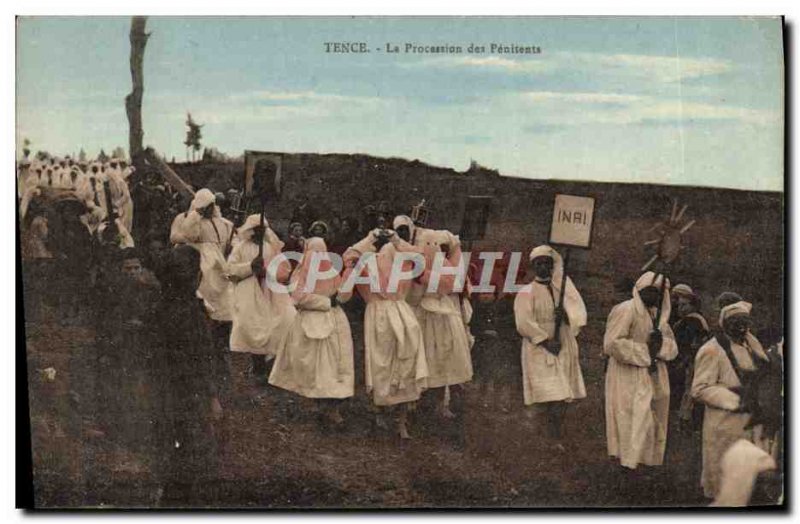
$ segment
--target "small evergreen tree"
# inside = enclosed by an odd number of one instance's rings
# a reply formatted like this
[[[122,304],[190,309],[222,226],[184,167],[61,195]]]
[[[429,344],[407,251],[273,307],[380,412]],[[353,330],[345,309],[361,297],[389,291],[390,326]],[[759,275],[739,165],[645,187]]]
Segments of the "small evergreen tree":
[[[202,135],[201,131],[202,125],[195,122],[190,113],[187,113],[187,121],[186,119],[187,132],[186,139],[183,144],[187,147],[187,160],[189,160],[189,151],[191,151],[191,160],[195,162],[197,155],[201,148],[201,143]]]

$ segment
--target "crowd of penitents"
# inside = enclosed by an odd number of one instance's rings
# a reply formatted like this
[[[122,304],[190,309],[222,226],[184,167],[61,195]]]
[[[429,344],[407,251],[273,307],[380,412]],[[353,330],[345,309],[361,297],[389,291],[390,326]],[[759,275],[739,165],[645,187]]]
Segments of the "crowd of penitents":
[[[205,375],[210,383],[189,382],[207,394],[210,412],[219,415],[224,409],[222,393],[228,351],[250,354],[253,379],[317,401],[328,425],[344,425],[340,403],[355,394],[354,344],[349,320],[341,306],[357,295],[363,303],[363,355],[365,384],[380,425],[391,414],[400,439],[411,438],[409,413],[422,394],[435,396],[438,415],[445,421],[454,418],[450,396],[473,378],[471,281],[457,234],[423,227],[404,214],[361,235],[350,229],[334,241],[325,222],[293,223],[282,240],[260,213],[248,216],[238,228],[219,209],[224,197],[205,188],[197,191],[188,207],[174,215],[165,249],[149,236],[150,257],[133,247],[133,204],[129,184],[133,169],[121,158],[80,162],[48,156],[18,163],[22,252],[26,263],[54,258],[44,200],[63,200],[74,204],[72,213],[96,251],[113,252],[125,279],[147,284],[141,265],[144,260],[158,278],[161,300],[156,313],[169,320],[168,343],[183,347],[190,360],[207,356],[213,370]],[[679,417],[695,427],[703,464],[700,480],[705,497],[724,505],[743,504],[741,484],[751,482],[759,472],[775,469],[782,444],[780,414],[769,416],[755,390],[766,371],[782,366],[783,343],[765,349],[751,330],[751,304],[734,292],[722,292],[716,304],[719,315],[712,327],[701,313],[698,295],[686,284],[673,285],[661,274],[649,271],[637,278],[629,299],[615,306],[608,315],[603,343],[607,363],[605,378],[605,417],[608,454],[626,469],[664,464],[671,396]],[[556,249],[543,244],[532,249],[527,257],[534,278],[514,294],[513,315],[521,343],[521,377],[524,404],[544,410],[550,444],[556,453],[565,453],[564,417],[569,404],[587,396],[579,359],[581,328],[587,324],[587,311],[573,279],[563,276],[563,261]],[[184,374],[204,375],[190,366]]]

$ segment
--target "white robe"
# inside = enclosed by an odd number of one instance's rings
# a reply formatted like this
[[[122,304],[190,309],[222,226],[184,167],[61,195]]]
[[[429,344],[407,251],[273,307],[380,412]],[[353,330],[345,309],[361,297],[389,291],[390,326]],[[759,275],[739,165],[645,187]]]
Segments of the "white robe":
[[[330,297],[318,294],[305,294],[296,304],[298,312],[291,325],[286,343],[277,355],[276,360],[269,378],[269,383],[308,398],[347,398],[354,395],[354,376],[353,343],[349,322],[343,310],[338,306],[331,308]]]
[[[471,356],[471,341],[459,294],[455,292],[455,276],[447,273],[440,275],[436,291],[428,291],[427,287],[432,276],[433,262],[435,256],[441,254],[441,245],[449,245],[452,253],[442,264],[451,270],[458,265],[461,253],[457,237],[444,230],[431,230],[416,228],[415,235],[415,247],[426,253],[426,269],[420,277],[420,282],[412,285],[409,291],[414,297],[406,296],[406,301],[412,303],[422,331],[428,369],[427,388],[434,388],[460,384],[470,381],[473,375]]]
[[[40,196],[42,192],[38,186],[33,185],[29,185],[23,190],[22,195],[20,199],[20,206],[19,208],[20,220],[22,220],[26,217],[28,209],[32,200],[36,197]]]
[[[417,308],[420,304],[422,299],[425,294],[425,286],[414,283],[410,288],[406,294],[406,302],[410,304],[413,308]],[[416,226],[415,226],[412,234],[411,245],[416,247],[422,249],[424,245],[424,236],[429,232],[433,232],[433,230]]]
[[[416,317],[411,307],[403,300],[382,299],[377,295],[373,295],[367,301],[364,326],[365,340],[365,366],[367,391],[372,392],[375,405],[382,406],[398,404],[418,400],[426,385],[428,370],[422,334]]]
[[[730,446],[723,456],[721,462],[721,473],[718,492],[714,501],[710,506],[717,507],[743,507],[748,505],[759,473],[776,469],[777,465],[775,459],[762,449],[744,439],[740,439]]]
[[[695,369],[691,392],[694,399],[704,404],[703,437],[703,465],[701,481],[706,498],[713,498],[717,496],[720,484],[720,462],[725,452],[733,443],[742,438],[752,441],[764,449],[769,451],[769,442],[761,438],[761,426],[745,430],[744,426],[749,422],[751,416],[747,413],[734,413],[740,402],[739,395],[729,389],[741,386],[739,379],[725,352],[716,339],[711,339],[699,349],[695,359]],[[731,343],[731,350],[743,370],[754,370],[753,355],[765,361],[767,357],[756,340],[751,351],[736,343]]]
[[[372,393],[374,405],[387,406],[418,400],[426,385],[428,370],[422,334],[419,323],[412,308],[406,300],[411,283],[401,281],[396,293],[373,293],[367,284],[358,284],[356,288],[366,303],[364,324],[365,366],[365,379],[367,392]],[[343,258],[357,257],[362,254],[367,257],[374,256],[378,258],[377,266],[381,279],[387,280],[396,249],[392,244],[383,247],[379,254],[375,254],[371,234],[347,251]],[[403,242],[395,239],[399,244],[409,246]],[[350,294],[339,293],[346,298]]]
[[[579,360],[579,349],[576,338],[580,327],[577,313],[570,324],[562,322],[559,335],[561,350],[557,357],[545,349],[541,344],[544,340],[553,339],[555,332],[555,310],[553,298],[548,290],[547,285],[532,281],[515,296],[514,309],[517,330],[523,338],[521,353],[524,401],[525,405],[556,401],[568,401],[587,397]],[[583,311],[582,318],[585,318],[585,308],[579,295],[575,292],[580,304],[574,305]]]
[[[458,294],[438,294],[430,293],[423,296],[419,305],[414,309],[422,332],[428,369],[427,388],[434,388],[465,383],[471,380],[473,375],[470,346],[461,311]]]
[[[609,358],[605,382],[605,408],[608,455],[620,458],[621,465],[633,469],[640,463],[648,466],[662,465],[666,446],[670,391],[667,369],[664,361],[673,360],[677,355],[677,346],[672,331],[662,318],[661,330],[663,337],[663,343],[658,355],[657,371],[652,377],[648,370],[651,361],[646,341],[653,325],[651,318],[638,297],[614,306],[607,321],[604,339],[604,352]],[[639,301],[638,308],[634,301]]]
[[[231,321],[231,305],[233,297],[233,286],[224,273],[225,258],[223,254],[230,238],[233,226],[230,221],[216,216],[211,219],[202,219],[197,211],[191,210],[183,217],[176,217],[172,224],[170,240],[175,244],[185,243],[191,245],[198,250],[201,256],[201,268],[202,276],[197,292],[198,296],[203,299],[210,316],[214,321]]]
[[[288,294],[273,292],[268,289],[264,289],[252,272],[251,263],[258,255],[258,246],[250,241],[244,241],[234,248],[225,267],[225,273],[239,280],[233,286],[231,315],[232,325],[230,340],[230,351],[273,356],[280,352],[285,342],[291,325],[296,315],[295,309]],[[267,266],[277,252],[265,241],[263,248],[263,257]]]
[[[133,221],[133,203],[127,183],[121,176],[120,172],[112,170],[108,174],[109,187],[111,192],[112,200],[112,204],[117,212],[125,227],[128,231],[132,231]]]
[[[75,192],[77,197],[83,201],[88,208],[88,212],[81,217],[81,221],[86,225],[92,235],[94,234],[103,220],[108,216],[107,209],[105,191],[105,187],[103,183],[104,177],[98,173],[98,174],[85,175],[77,180]]]

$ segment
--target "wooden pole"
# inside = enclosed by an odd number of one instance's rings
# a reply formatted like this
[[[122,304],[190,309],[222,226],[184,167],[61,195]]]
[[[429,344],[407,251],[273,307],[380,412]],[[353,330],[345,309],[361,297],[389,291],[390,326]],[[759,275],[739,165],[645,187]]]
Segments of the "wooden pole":
[[[258,258],[262,264],[264,263],[263,258],[263,245],[266,238],[265,223],[265,213],[266,197],[262,193],[260,200],[261,205],[260,218],[260,224],[262,233],[262,237],[258,244]],[[258,277],[259,285],[263,287],[266,276],[266,271],[263,279]]]
[[[559,352],[560,350],[560,328],[563,320],[563,316],[565,313],[563,305],[567,280],[567,268],[569,260],[570,251],[569,247],[566,247],[563,259],[561,287],[559,291],[559,298],[557,306],[557,313],[555,321],[555,331],[554,335],[559,345]]]
[[[261,200],[260,226],[264,231],[265,221],[265,203],[263,197]],[[259,252],[259,258],[263,258],[263,238],[258,246]],[[266,238],[265,235],[265,230],[264,233],[264,238]]]
[[[251,198],[249,196],[247,201],[240,211],[235,212],[239,219],[234,221],[234,227],[232,227],[230,236],[227,243],[228,253],[226,253],[226,259],[229,252],[230,254],[232,241],[236,232],[236,229],[242,225],[247,218],[247,211],[249,208]],[[263,221],[263,215],[262,218]]]
[[[142,157],[146,159],[148,163],[158,171],[166,181],[172,185],[176,189],[186,196],[193,197],[194,193],[193,189],[184,181],[160,158],[158,156],[152,148],[148,147],[143,152]]]
[[[656,315],[655,320],[654,330],[659,330],[660,322],[661,319],[664,300],[664,296],[666,292],[667,271],[667,267],[665,264],[664,271],[661,273],[662,277],[660,296],[659,302],[657,306],[657,311]]]
[[[653,331],[657,331],[660,332],[660,325],[663,309],[663,305],[666,291],[667,271],[667,267],[665,264],[664,270],[661,274],[662,278],[660,289],[659,301],[654,322]],[[657,372],[657,359],[653,358],[649,367],[649,371],[651,374]],[[655,277],[658,278],[658,272]]]

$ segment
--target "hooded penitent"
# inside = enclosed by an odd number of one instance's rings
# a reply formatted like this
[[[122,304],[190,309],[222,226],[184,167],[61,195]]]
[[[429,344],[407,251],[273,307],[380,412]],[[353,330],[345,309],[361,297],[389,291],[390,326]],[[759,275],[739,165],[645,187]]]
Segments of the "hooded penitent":
[[[396,230],[402,226],[406,226],[409,231],[409,242],[413,243],[415,238],[415,231],[416,227],[413,222],[411,218],[406,215],[399,215],[394,218],[393,223],[393,229]]]
[[[336,295],[337,290],[341,283],[341,278],[338,273],[332,277],[321,277],[335,270],[324,239],[317,237],[306,239],[302,258],[292,274],[291,281],[293,288],[292,297],[295,302],[301,302],[307,295],[312,294],[329,297]]]
[[[308,398],[347,398],[354,394],[353,344],[349,321],[338,303],[337,293],[341,283],[341,278],[336,271],[323,238],[314,237],[307,239],[302,259],[292,275],[291,284],[294,288],[291,295],[299,314],[292,323],[286,344],[278,354],[269,379],[270,384],[289,390]],[[337,274],[328,277],[328,272]]]
[[[719,323],[722,327],[726,319],[735,315],[748,315],[749,317],[753,305],[745,301],[739,301],[725,306],[720,310]]]
[[[531,261],[539,257],[550,257],[553,261],[553,272],[549,280],[536,280],[525,286],[517,295],[514,302],[515,319],[518,333],[523,337],[521,353],[525,405],[555,401],[569,401],[586,397],[586,392],[579,361],[579,349],[576,337],[587,321],[586,309],[582,299],[571,279],[567,277],[564,301],[564,308],[567,318],[560,326],[558,336],[561,348],[557,356],[546,350],[542,344],[556,336],[555,317],[555,307],[559,300],[563,273],[563,261],[557,250],[544,244],[533,249],[528,257]]]
[[[190,209],[196,211],[205,208],[211,204],[215,204],[214,215],[218,217],[219,211],[216,207],[216,199],[214,194],[211,190],[204,188],[196,192],[193,199],[190,204]]]
[[[105,175],[101,171],[99,162],[93,162],[88,166],[87,173],[78,182],[75,190],[77,195],[86,205],[90,211],[104,218],[107,213],[107,205],[105,195],[105,187],[103,183],[106,179]]]
[[[252,238],[253,230],[262,224],[261,214],[250,214],[243,224],[237,230],[237,236],[240,241],[250,240]],[[264,218],[263,223],[265,230],[264,242],[270,245],[275,253],[279,252],[283,249],[284,244],[277,235],[271,228],[268,221]]]
[[[587,324],[587,315],[584,303],[571,278],[567,277],[564,298],[564,309],[569,318],[569,324],[575,328],[581,328]],[[553,248],[547,245],[543,245],[535,248],[529,254],[529,262],[541,256],[546,256],[553,259],[553,272],[550,281],[554,295],[560,298],[563,275],[563,260],[560,254]]]
[[[215,202],[214,194],[206,188],[197,191],[191,203],[189,211],[179,214],[173,222],[171,229],[170,239],[173,244],[190,244],[201,253],[201,268],[203,276],[198,289],[198,294],[205,302],[210,317],[217,321],[231,321],[231,312],[232,288],[230,282],[223,273],[226,252],[231,241],[232,223],[222,217],[218,208],[214,206],[212,218],[208,219],[202,217],[198,211]]]
[[[424,238],[424,234],[431,230],[415,225],[411,218],[406,215],[397,215],[393,221],[393,228],[404,226],[409,227],[410,238],[409,243],[416,247],[423,248]],[[406,297],[406,301],[413,307],[419,306],[421,300],[425,289],[420,286],[413,286]]]
[[[470,341],[462,313],[459,294],[456,290],[456,276],[452,274],[440,274],[436,288],[429,291],[432,276],[435,272],[434,262],[438,255],[443,268],[458,268],[460,251],[456,255],[457,238],[446,231],[425,230],[418,236],[418,241],[423,251],[426,264],[425,271],[420,277],[420,283],[414,285],[422,289],[422,296],[418,304],[414,309],[422,330],[429,373],[427,387],[432,388],[464,383],[472,379],[473,371],[470,350]],[[450,257],[444,257],[441,246],[449,246]],[[466,282],[466,269],[464,266],[461,282]]]
[[[126,228],[130,231],[133,226],[133,215],[134,211],[133,202],[128,185],[123,177],[117,161],[114,161],[111,168],[107,169],[106,176],[108,181],[113,205],[116,211]]]
[[[610,456],[619,458],[621,465],[633,469],[639,464],[659,465],[663,463],[666,442],[669,411],[669,380],[665,362],[677,357],[677,346],[668,323],[670,311],[669,282],[663,287],[662,308],[658,326],[663,341],[656,357],[655,372],[650,372],[651,359],[647,341],[655,326],[657,308],[647,308],[638,293],[646,287],[654,286],[662,290],[663,276],[648,271],[638,279],[632,292],[633,298],[614,307],[608,317],[604,339],[604,353],[609,359],[605,383],[606,403],[605,407],[608,450]]]
[[[776,469],[777,465],[775,459],[761,448],[744,439],[740,439],[730,446],[723,456],[721,462],[721,473],[720,488],[711,506],[720,507],[739,507],[748,506],[757,478],[760,473]]]
[[[758,364],[765,364],[768,359],[760,343],[749,331],[741,343],[729,339],[724,335],[718,335],[723,339],[713,338],[701,347],[697,354],[691,392],[693,398],[704,404],[703,437],[703,468],[701,482],[707,499],[717,497],[720,483],[720,463],[723,453],[737,440],[742,438],[750,440],[763,449],[770,450],[774,442],[763,435],[763,427],[746,428],[752,417],[748,412],[734,412],[741,404],[740,391],[747,374],[754,372]],[[723,306],[720,316],[720,324],[734,314],[749,314],[752,306],[742,300]],[[728,345],[730,353],[726,352],[723,344]]]
[[[377,268],[380,290],[371,291],[368,284],[359,284],[355,287],[367,304],[364,321],[366,383],[367,391],[373,393],[373,400],[376,405],[392,405],[417,400],[425,386],[428,370],[420,327],[414,312],[405,299],[412,282],[402,279],[396,291],[387,290],[393,264],[398,252],[395,242],[404,250],[413,248],[398,239],[386,244],[376,253],[374,232],[370,232],[366,237],[346,251],[344,257],[346,264],[355,262],[360,256],[362,262],[354,267],[346,269],[342,277],[346,283],[352,272],[357,271],[364,277],[369,270],[366,258],[375,257],[373,268]],[[402,270],[411,270],[412,261],[405,261]]]
[[[259,246],[252,240],[253,229],[261,223],[259,214],[250,215],[239,229],[242,241],[235,246],[229,257],[223,272],[233,281],[232,313],[232,327],[230,341],[231,351],[273,356],[283,347],[289,327],[295,315],[295,310],[288,295],[284,293],[274,292],[266,282],[260,282],[252,272],[251,262],[259,255]],[[266,233],[262,249],[264,265],[267,268],[280,251],[281,244],[265,220]],[[288,279],[288,264],[280,264],[276,277],[281,281]]]

